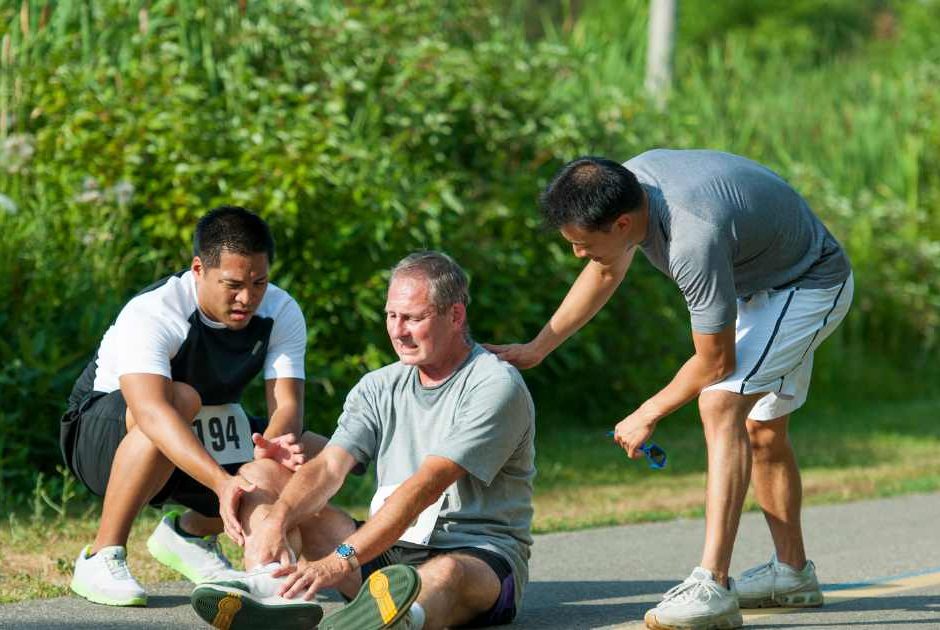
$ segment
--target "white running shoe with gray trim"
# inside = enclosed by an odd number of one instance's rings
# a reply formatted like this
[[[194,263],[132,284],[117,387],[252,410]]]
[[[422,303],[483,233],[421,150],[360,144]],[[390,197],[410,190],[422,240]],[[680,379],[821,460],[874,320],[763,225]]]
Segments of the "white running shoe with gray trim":
[[[126,561],[126,549],[122,546],[110,546],[102,548],[92,556],[88,557],[89,545],[82,549],[76,561],[70,587],[73,592],[92,602],[115,606],[147,606],[147,593],[131,574]]]
[[[322,609],[317,603],[299,598],[289,600],[277,594],[286,578],[282,577],[276,578],[271,574],[282,565],[276,562],[258,567],[249,572],[233,571],[211,581],[197,584],[191,595],[191,603],[197,614],[213,627],[226,630],[255,630],[264,628],[282,630],[309,630],[317,626],[323,615]]]
[[[786,564],[779,562],[774,553],[768,562],[749,569],[743,573],[736,583],[739,596],[739,604],[741,608],[785,607],[817,607],[823,604],[823,596],[816,576],[815,565],[808,560],[802,570],[797,570]]]
[[[644,619],[647,627],[651,630],[727,630],[741,627],[743,624],[733,580],[729,578],[729,588],[725,588],[718,584],[710,571],[697,566],[685,581],[666,592],[661,602],[654,608],[647,612]]]
[[[173,510],[164,516],[147,541],[147,547],[153,557],[166,566],[180,573],[193,583],[198,583],[211,580],[228,572],[233,568],[220,548],[217,536],[193,537],[183,536],[177,533],[176,526],[180,513]]]

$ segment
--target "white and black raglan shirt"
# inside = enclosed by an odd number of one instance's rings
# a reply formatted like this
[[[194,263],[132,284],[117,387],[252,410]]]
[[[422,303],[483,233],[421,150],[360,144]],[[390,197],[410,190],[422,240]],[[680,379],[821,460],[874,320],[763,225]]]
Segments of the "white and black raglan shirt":
[[[245,329],[233,330],[209,319],[198,306],[195,282],[192,271],[188,270],[168,277],[148,287],[128,302],[105,334],[94,358],[79,378],[69,399],[69,409],[75,409],[95,393],[109,393],[118,389],[120,375],[136,373],[158,374],[172,380],[189,384],[198,392],[204,406],[238,402],[246,385],[262,370],[265,379],[294,378],[303,379],[306,338],[305,320],[297,303],[287,292],[270,283],[262,300]]]

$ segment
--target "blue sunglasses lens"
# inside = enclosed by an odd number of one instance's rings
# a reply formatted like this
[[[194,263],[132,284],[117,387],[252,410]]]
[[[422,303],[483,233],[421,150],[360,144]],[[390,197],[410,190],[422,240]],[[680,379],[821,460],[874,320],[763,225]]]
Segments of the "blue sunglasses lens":
[[[651,444],[644,447],[644,451],[650,463],[651,467],[657,468],[661,468],[665,467],[667,459],[665,451],[660,446],[653,444]]]

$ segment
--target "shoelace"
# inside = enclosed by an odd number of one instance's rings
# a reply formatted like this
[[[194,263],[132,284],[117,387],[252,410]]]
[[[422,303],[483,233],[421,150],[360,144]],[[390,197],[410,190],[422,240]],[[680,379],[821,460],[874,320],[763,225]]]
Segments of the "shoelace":
[[[133,579],[130,573],[125,559],[118,556],[104,556],[104,561],[106,566],[114,579],[119,580],[128,580]]]
[[[747,577],[754,577],[768,572],[773,573],[773,560],[771,560],[766,563],[749,569],[742,574],[742,578]]]
[[[217,536],[207,536],[194,541],[197,545],[201,547],[214,556],[218,567],[225,569],[231,569],[232,567],[230,563],[223,553]]]
[[[721,593],[719,588],[715,583],[705,580],[700,581],[694,580],[688,580],[669,590],[664,596],[663,601],[675,600],[675,603],[690,601],[708,601],[714,596],[720,596]]]

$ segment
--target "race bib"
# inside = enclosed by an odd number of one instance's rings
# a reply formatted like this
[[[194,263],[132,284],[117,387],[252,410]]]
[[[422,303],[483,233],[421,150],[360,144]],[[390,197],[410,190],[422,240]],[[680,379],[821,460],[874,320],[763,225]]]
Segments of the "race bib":
[[[437,501],[423,510],[398,540],[419,545],[427,545],[429,541],[446,496],[446,492],[441,494]],[[390,495],[398,488],[400,484],[379,487],[372,499],[370,506],[370,516],[374,515],[382,506]]]
[[[251,428],[247,417],[241,405],[235,403],[231,404],[203,406],[194,419],[192,426],[195,434],[215,461],[221,465],[247,462],[253,460],[253,444],[251,440]]]

